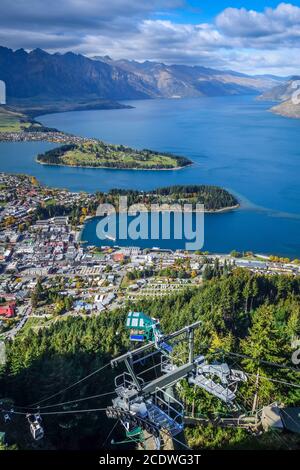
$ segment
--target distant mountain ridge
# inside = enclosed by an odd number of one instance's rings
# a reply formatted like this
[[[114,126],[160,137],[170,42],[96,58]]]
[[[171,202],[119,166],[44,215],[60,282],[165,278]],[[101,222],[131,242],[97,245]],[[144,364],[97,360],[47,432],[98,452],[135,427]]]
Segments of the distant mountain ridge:
[[[279,81],[269,76],[253,77],[231,71],[223,71],[197,66],[173,65],[147,61],[143,63],[125,60],[112,60],[109,56],[92,58],[70,52],[63,54],[58,53],[50,54],[39,48],[27,53],[24,49],[13,50],[5,47],[0,47],[0,79],[6,81],[8,102],[12,104],[26,102],[33,103],[47,103],[61,100],[65,101],[122,100],[156,98],[178,98],[208,96],[216,96],[257,93],[267,90]]]
[[[96,56],[94,59],[121,69],[137,76],[154,90],[154,97],[173,98],[195,97],[206,96],[216,96],[246,94],[256,94],[263,90],[267,90],[275,85],[279,80],[284,81],[280,77],[276,78],[268,76],[258,76],[254,77],[229,70],[225,71],[199,66],[174,65],[169,65],[162,63],[149,61],[141,62],[125,60],[114,60],[107,56],[102,57]]]
[[[290,80],[285,83],[281,84],[266,92],[259,97],[260,100],[269,101],[277,101],[281,103],[272,107],[271,111],[277,114],[287,117],[296,118],[300,118],[300,76],[295,76],[290,78]],[[295,99],[293,99],[293,95],[295,95]]]

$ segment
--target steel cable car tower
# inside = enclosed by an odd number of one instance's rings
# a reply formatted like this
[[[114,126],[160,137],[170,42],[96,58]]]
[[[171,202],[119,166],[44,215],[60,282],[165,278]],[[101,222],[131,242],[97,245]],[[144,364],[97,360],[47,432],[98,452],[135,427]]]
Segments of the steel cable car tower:
[[[129,312],[125,326],[130,330],[130,341],[147,342],[147,344],[116,358],[111,361],[112,368],[122,365],[127,369],[115,378],[115,388],[116,396],[112,401],[112,405],[107,408],[106,413],[109,418],[119,419],[124,427],[129,440],[145,431],[154,437],[157,450],[161,447],[162,433],[166,433],[173,438],[184,430],[184,405],[175,397],[176,385],[183,379],[187,379],[189,385],[199,387],[222,401],[234,409],[238,383],[247,381],[247,377],[242,371],[232,369],[225,363],[208,363],[204,356],[194,356],[194,331],[202,325],[199,321],[168,335],[164,335],[160,330],[159,321],[149,317],[142,312]],[[176,345],[187,345],[188,359],[184,359],[181,365],[176,350]],[[154,365],[144,371],[142,366],[151,358]]]

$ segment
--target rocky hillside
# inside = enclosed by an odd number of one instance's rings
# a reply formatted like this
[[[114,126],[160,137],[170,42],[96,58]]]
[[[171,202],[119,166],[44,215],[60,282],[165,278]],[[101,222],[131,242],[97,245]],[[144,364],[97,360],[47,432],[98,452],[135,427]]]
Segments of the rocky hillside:
[[[284,83],[279,85],[268,91],[259,97],[260,100],[269,101],[278,101],[281,103],[271,108],[271,111],[277,114],[287,117],[296,118],[300,118],[300,76],[295,76],[291,78],[291,79]]]
[[[285,101],[289,100],[292,96],[296,89],[294,84],[296,81],[300,81],[300,76],[294,76],[289,80],[282,83],[269,90],[268,90],[259,97],[259,99],[266,101]]]
[[[141,81],[149,86],[153,91],[152,97],[177,98],[208,96],[216,96],[246,94],[255,94],[269,89],[279,82],[274,77],[260,76],[253,77],[231,71],[224,71],[198,66],[174,65],[167,65],[162,63],[147,61],[141,63],[136,61],[122,60],[113,61],[109,56],[103,57],[95,57],[94,59],[121,69],[138,77]]]
[[[288,100],[272,108],[272,112],[273,112],[282,116],[293,118],[300,118],[300,103],[296,104],[292,100]]]

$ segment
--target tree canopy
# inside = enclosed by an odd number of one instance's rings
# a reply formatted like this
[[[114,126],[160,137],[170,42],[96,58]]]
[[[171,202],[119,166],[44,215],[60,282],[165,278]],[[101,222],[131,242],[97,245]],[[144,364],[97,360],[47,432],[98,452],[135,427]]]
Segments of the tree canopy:
[[[28,330],[7,344],[7,363],[2,368],[0,376],[0,391],[3,399],[9,399],[16,405],[26,406],[53,394],[109,362],[111,358],[131,348],[124,325],[128,310],[134,308],[161,320],[162,331],[169,333],[199,319],[202,323],[195,337],[195,354],[204,354],[235,365],[249,374],[249,380],[239,391],[238,401],[243,410],[251,410],[256,392],[258,408],[276,401],[285,405],[300,405],[300,390],[280,382],[299,383],[299,374],[289,369],[273,367],[268,364],[291,365],[292,341],[300,336],[300,278],[281,275],[256,275],[242,269],[235,269],[229,274],[222,274],[207,281],[199,288],[190,289],[173,296],[159,299],[142,300],[135,304],[127,304],[122,308],[90,318],[68,318],[53,322],[49,327]],[[92,448],[104,441],[111,425],[102,412],[68,417],[52,416],[44,418],[48,434],[41,445],[45,448]],[[112,391],[115,372],[108,367],[104,371],[46,403],[53,404]],[[217,435],[208,427],[187,428],[186,434],[191,444],[196,446],[211,447],[210,432],[217,447],[232,446],[240,447],[249,443],[244,433],[238,430],[228,432],[224,430]],[[183,382],[180,394],[188,410],[205,415],[228,411],[218,400],[199,389],[195,390]],[[17,443],[20,448],[34,448],[23,417],[15,416],[13,430],[8,436],[11,444]],[[83,403],[85,408],[102,408],[109,404],[111,396]],[[231,357],[231,353],[241,354],[247,358]]]

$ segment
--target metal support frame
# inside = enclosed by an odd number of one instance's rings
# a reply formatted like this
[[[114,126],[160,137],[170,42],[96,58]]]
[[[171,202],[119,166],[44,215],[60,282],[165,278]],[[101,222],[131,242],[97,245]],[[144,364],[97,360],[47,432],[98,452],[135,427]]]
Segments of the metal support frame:
[[[170,401],[163,399],[168,395],[166,389],[173,386],[182,379],[187,378],[189,384],[200,387],[226,403],[231,404],[236,397],[232,386],[245,379],[241,374],[234,370],[230,370],[227,364],[207,364],[204,356],[194,357],[194,330],[200,326],[202,322],[198,321],[168,335],[161,335],[158,339],[111,360],[112,368],[123,362],[132,380],[132,385],[126,390],[121,390],[119,399],[113,400],[112,413],[109,408],[110,417],[117,413],[125,413],[129,420],[134,419],[143,426],[150,427],[156,434],[162,426],[167,426],[173,435],[183,429],[183,423],[179,424],[178,420],[183,418],[183,413],[177,413]],[[141,382],[138,374],[134,370],[134,365],[159,353],[168,360],[169,366],[161,367],[161,375],[147,382]],[[180,366],[174,364],[172,356],[172,342],[170,346],[170,351],[163,348],[164,343],[169,345],[168,341],[181,336],[185,335],[183,339],[188,345],[188,359],[186,363]],[[148,410],[148,418],[139,416],[139,411],[142,405]],[[123,395],[132,397],[131,402],[124,401]],[[176,399],[172,398],[175,402],[183,407]],[[136,395],[132,396],[132,386]],[[145,372],[150,371],[154,367],[150,367]],[[218,381],[213,381],[216,376]],[[114,407],[120,408],[114,411]],[[132,409],[132,415],[129,414]]]
[[[176,382],[186,377],[190,372],[194,370],[196,366],[192,363],[193,364],[185,364],[182,366],[177,368],[173,371],[158,378],[152,381],[146,385],[142,388],[142,393],[146,395],[153,393],[158,388],[163,388],[167,387]]]
[[[189,353],[189,363],[192,364],[194,360],[194,330],[192,327],[190,330],[189,328],[188,335]]]
[[[141,387],[139,382],[129,362],[128,358],[126,358],[125,361],[124,361],[128,371],[132,378],[135,385],[139,392],[140,390],[141,392]]]

